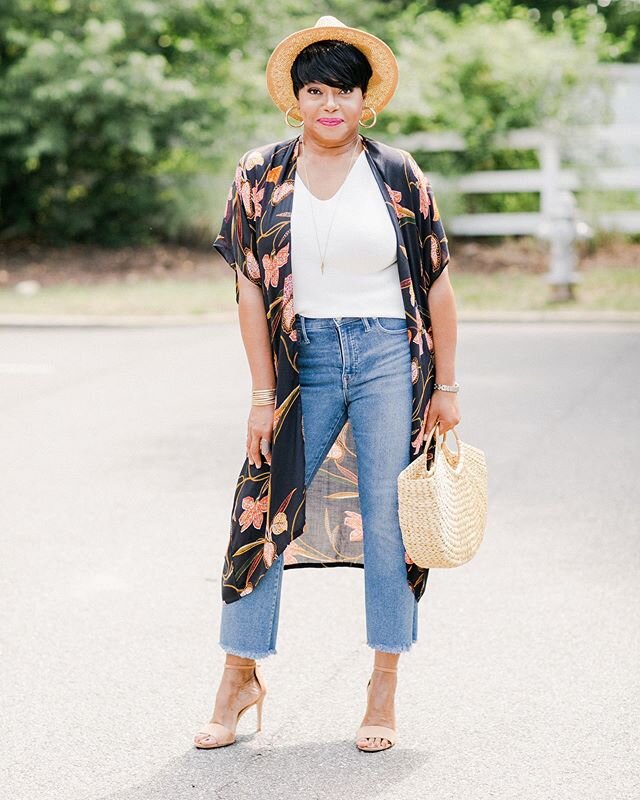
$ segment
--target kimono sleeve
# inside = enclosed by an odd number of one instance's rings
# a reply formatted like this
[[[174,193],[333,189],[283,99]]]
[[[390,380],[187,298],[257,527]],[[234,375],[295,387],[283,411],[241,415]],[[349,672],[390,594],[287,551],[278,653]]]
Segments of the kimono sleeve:
[[[253,220],[252,188],[246,174],[245,163],[246,153],[237,164],[233,181],[230,186],[220,231],[213,243],[213,247],[218,251],[235,272],[235,289],[236,303],[239,303],[238,269],[254,284],[261,287],[261,279],[256,249],[256,232]]]
[[[428,287],[432,286],[435,281],[447,266],[450,260],[448,241],[442,220],[439,211],[435,194],[430,181],[426,179],[425,191],[428,199],[427,236],[424,242],[424,248],[423,259],[428,278]]]
[[[421,254],[426,285],[430,288],[450,262],[450,256],[447,237],[439,211],[435,194],[430,180],[423,172],[413,157],[409,153],[409,161],[416,180],[414,184],[418,188],[419,202],[419,208],[415,209],[418,223]]]

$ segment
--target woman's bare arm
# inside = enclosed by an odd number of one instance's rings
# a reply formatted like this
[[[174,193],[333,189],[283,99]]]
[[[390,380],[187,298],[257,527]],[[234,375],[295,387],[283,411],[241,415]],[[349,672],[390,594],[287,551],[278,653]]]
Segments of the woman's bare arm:
[[[240,270],[236,270],[238,275],[239,289],[239,305],[238,312],[242,338],[247,357],[252,378],[252,389],[276,388],[276,383],[268,323],[265,312],[262,290],[249,280]],[[272,441],[274,409],[274,404],[264,406],[251,406],[247,425],[247,452],[250,463],[261,467],[260,438]],[[267,463],[271,464],[271,453],[264,457]]]
[[[435,355],[435,379],[437,383],[448,384],[455,384],[455,358],[457,342],[457,314],[454,291],[449,278],[448,266],[441,274],[430,289],[428,296],[429,313],[431,319],[433,344]],[[461,418],[458,406],[458,394],[434,389],[430,403],[425,434],[427,435],[437,420],[440,419],[440,432],[444,433],[457,425]]]
[[[436,382],[446,384],[453,384],[455,380],[455,355],[457,343],[457,314],[454,291],[449,278],[449,270],[447,266],[430,289],[428,296],[429,313],[432,325],[432,335],[435,357]]]

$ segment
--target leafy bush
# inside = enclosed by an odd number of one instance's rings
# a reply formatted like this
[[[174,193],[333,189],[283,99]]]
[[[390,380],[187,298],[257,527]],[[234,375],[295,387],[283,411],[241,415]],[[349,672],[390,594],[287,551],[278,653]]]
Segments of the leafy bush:
[[[138,0],[79,0],[9,0],[0,18],[0,226],[4,236],[31,235],[54,241],[75,240],[114,244],[155,239],[165,228],[180,229],[175,220],[180,207],[181,185],[225,158],[221,137],[232,99],[226,89],[234,61],[225,57],[245,40],[252,23],[251,4],[238,2],[231,5],[197,0],[188,4]],[[243,75],[233,77],[242,98]]]

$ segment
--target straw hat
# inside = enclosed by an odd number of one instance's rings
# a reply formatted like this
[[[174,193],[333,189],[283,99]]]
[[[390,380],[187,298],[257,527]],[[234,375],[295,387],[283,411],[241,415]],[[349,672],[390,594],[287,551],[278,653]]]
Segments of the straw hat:
[[[370,63],[373,73],[368,84],[365,103],[374,108],[377,114],[391,99],[398,84],[398,63],[390,47],[378,37],[357,28],[349,27],[333,16],[321,16],[313,27],[302,29],[288,36],[278,43],[271,55],[266,66],[267,87],[270,95],[280,110],[284,112],[297,104],[290,72],[292,65],[300,51],[313,42],[328,39],[335,39],[349,43],[361,50]],[[372,116],[370,109],[363,107],[362,120],[365,121]],[[297,108],[291,110],[290,116],[298,120],[302,119]]]

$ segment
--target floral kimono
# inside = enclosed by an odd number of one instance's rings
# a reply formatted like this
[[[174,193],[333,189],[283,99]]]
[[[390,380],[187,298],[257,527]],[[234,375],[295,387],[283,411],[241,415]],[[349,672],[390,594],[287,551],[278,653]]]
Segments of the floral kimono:
[[[304,428],[301,407],[290,245],[290,222],[300,136],[247,151],[238,163],[228,195],[221,231],[212,245],[234,269],[238,269],[261,290],[269,329],[276,383],[276,394],[270,466],[263,458],[260,469],[245,457],[235,489],[229,537],[221,579],[222,601],[235,602],[252,591],[277,557],[284,558],[283,568],[346,566],[364,568],[363,529],[358,498],[358,467],[350,421],[346,422],[310,484],[305,488]],[[423,451],[427,414],[435,376],[434,353],[427,297],[431,286],[449,262],[448,244],[431,185],[409,152],[361,135],[364,149],[396,230],[398,273],[408,328],[413,392],[412,433],[407,445],[411,462]],[[408,583],[418,601],[425,589],[429,569],[416,566],[405,552]],[[426,456],[432,460],[436,445],[433,438]],[[238,275],[236,271],[235,290],[239,301]]]

